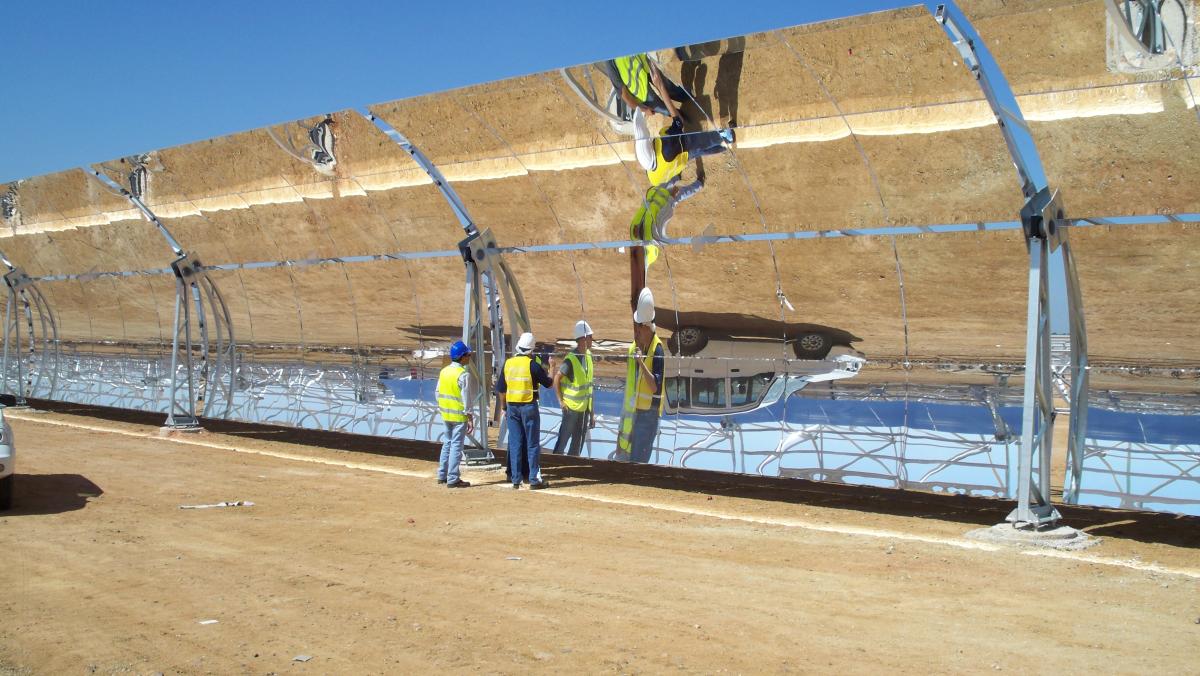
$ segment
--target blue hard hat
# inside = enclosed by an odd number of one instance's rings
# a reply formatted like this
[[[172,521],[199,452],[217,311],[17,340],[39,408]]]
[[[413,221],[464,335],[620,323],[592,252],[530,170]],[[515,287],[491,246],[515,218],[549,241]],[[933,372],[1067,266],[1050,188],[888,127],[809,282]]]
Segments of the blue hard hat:
[[[452,360],[456,361],[463,356],[471,353],[470,348],[461,341],[457,341],[450,347],[450,356]]]

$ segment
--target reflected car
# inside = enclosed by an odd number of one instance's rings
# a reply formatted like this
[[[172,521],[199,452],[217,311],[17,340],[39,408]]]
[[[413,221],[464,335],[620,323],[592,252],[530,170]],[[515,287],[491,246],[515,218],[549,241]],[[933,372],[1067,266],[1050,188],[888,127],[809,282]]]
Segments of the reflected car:
[[[673,413],[701,415],[724,415],[749,411],[771,405],[815,382],[827,382],[856,376],[866,361],[865,355],[851,346],[831,344],[829,337],[822,334],[805,334],[785,341],[759,337],[741,337],[700,333],[700,339],[686,327],[676,332],[668,341],[669,355],[665,364],[667,407]],[[791,358],[784,350],[796,355],[820,354],[820,357]]]
[[[668,347],[673,354],[679,356],[709,356],[701,352],[720,352],[711,356],[738,356],[745,355],[754,358],[776,358],[781,356],[779,349],[780,341],[775,338],[759,336],[739,336],[719,333],[697,326],[682,326],[668,340]],[[783,343],[797,359],[825,359],[835,345],[833,339],[825,333],[809,331],[784,339]],[[721,344],[712,349],[707,348],[711,340]]]
[[[15,462],[15,452],[11,427],[4,418],[2,406],[0,409],[0,511],[6,510],[12,507],[15,484],[14,466]]]

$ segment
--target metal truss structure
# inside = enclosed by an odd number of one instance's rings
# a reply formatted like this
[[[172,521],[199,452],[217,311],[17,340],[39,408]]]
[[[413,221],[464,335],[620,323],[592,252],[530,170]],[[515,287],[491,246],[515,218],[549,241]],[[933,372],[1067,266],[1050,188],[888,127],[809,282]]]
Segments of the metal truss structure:
[[[474,407],[479,423],[470,439],[474,445],[465,452],[469,462],[490,460],[485,420],[491,421],[491,384],[509,355],[509,346],[515,345],[520,333],[531,330],[523,295],[490,230],[480,231],[457,194],[434,163],[405,136],[385,121],[364,110],[363,115],[404,150],[431,179],[453,212],[467,236],[458,244],[465,268],[462,339],[481,359],[490,354],[490,371],[484,371],[479,360],[472,363],[472,371],[479,386],[474,395]],[[506,312],[511,335],[505,336],[505,316]],[[506,428],[502,423],[499,427],[500,440],[504,438]],[[490,329],[484,327],[485,318]]]
[[[27,405],[27,398],[40,391],[43,381],[48,381],[49,387],[46,397],[51,398],[55,395],[60,359],[60,347],[57,322],[53,310],[33,279],[12,263],[4,253],[0,251],[0,261],[7,269],[3,277],[7,291],[4,330],[3,363],[0,367],[0,385],[5,393],[13,396],[17,406]],[[10,365],[15,365],[15,374],[10,372]],[[22,324],[26,329],[22,335]]]
[[[1055,373],[1051,366],[1049,255],[1061,249],[1066,279],[1070,344],[1070,426],[1068,446],[1072,474],[1077,478],[1082,469],[1083,440],[1086,427],[1088,381],[1086,335],[1077,273],[1066,234],[1065,212],[1057,192],[1048,187],[1032,137],[1011,89],[998,68],[985,68],[979,51],[967,32],[975,33],[961,13],[939,4],[935,15],[980,87],[995,116],[1016,169],[1025,203],[1019,213],[1030,261],[1027,312],[1022,440],[1017,477],[1017,506],[1007,519],[1015,525],[1053,526],[1061,517],[1050,501],[1050,470],[1054,421],[1053,384]]]
[[[86,170],[102,184],[128,200],[165,238],[175,257],[170,266],[176,281],[176,288],[172,337],[170,406],[167,415],[166,426],[178,429],[196,429],[200,428],[199,417],[214,415],[213,401],[224,401],[224,416],[231,407],[237,363],[237,352],[233,326],[228,308],[217,286],[194,253],[187,253],[166,227],[141,199],[141,185],[138,181],[139,166],[130,175],[130,190],[95,169]]]

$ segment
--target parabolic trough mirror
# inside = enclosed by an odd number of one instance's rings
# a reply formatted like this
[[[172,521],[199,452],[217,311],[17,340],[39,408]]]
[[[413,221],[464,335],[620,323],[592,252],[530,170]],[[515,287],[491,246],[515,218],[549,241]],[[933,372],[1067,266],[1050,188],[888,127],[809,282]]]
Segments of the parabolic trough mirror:
[[[45,339],[39,309],[10,282],[5,384],[7,394],[167,413],[181,395],[197,415],[434,442],[444,433],[435,399],[436,378],[452,341],[469,337],[485,348],[474,369],[487,388],[495,382],[494,349],[506,354],[526,321],[554,367],[572,347],[574,322],[585,318],[595,330],[596,424],[579,453],[590,458],[1005,498],[1015,498],[1023,429],[1028,255],[1018,216],[1024,200],[1002,132],[976,81],[929,8],[919,6],[634,55],[312,118],[2,185],[0,251],[36,285],[54,316],[57,341]],[[1200,276],[1200,130],[1193,1],[1147,56],[1117,27],[1107,1],[964,3],[964,11],[1008,78],[1047,173],[1065,204],[1086,322],[1090,377],[1084,442],[1072,457],[1060,441],[1050,474],[1065,502],[1200,514],[1200,337],[1194,329]],[[631,452],[619,444],[635,306],[643,288],[653,294],[653,337],[642,348],[662,345],[656,433]],[[179,295],[174,252],[137,204],[153,215],[218,289],[224,305]],[[461,240],[493,236],[480,282],[477,313],[466,314]],[[232,365],[217,369],[215,337],[200,334],[223,306],[236,347]],[[1053,341],[1054,407],[1066,412],[1071,394],[1064,342]],[[541,392],[542,447],[553,449],[562,415],[553,393]],[[179,303],[195,310],[190,341],[174,329]],[[510,281],[523,298],[501,292]]]

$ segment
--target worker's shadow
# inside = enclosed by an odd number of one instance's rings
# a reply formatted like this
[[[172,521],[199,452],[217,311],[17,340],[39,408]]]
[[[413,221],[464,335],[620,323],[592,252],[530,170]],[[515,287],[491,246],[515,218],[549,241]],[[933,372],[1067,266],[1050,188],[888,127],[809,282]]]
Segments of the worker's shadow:
[[[684,131],[699,131],[704,129],[702,123],[711,119],[714,127],[738,127],[738,105],[740,81],[744,61],[745,37],[737,37],[676,48],[675,55],[681,62],[681,86],[693,95],[694,101],[684,106],[684,113],[688,120]],[[716,71],[711,90],[708,89],[708,77],[715,57]],[[714,98],[717,105],[715,110],[713,104]]]
[[[738,105],[740,81],[744,61],[745,37],[725,39],[676,48],[675,55],[681,62],[680,85],[691,94],[694,99],[681,106],[685,117],[684,132],[696,132],[720,128],[738,126]],[[697,176],[703,181],[706,173],[703,158],[695,158]],[[716,71],[711,90],[707,89],[709,75],[715,57]],[[717,105],[713,106],[714,98]]]
[[[82,475],[74,474],[19,474],[15,475],[13,506],[11,510],[0,512],[0,517],[55,514],[83,509],[91,499],[101,496],[104,491],[97,485]]]

